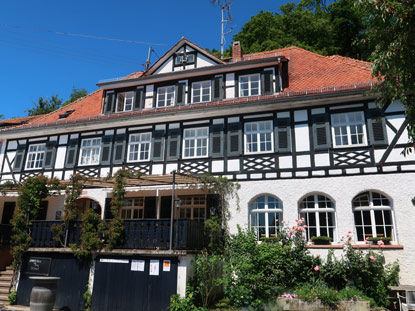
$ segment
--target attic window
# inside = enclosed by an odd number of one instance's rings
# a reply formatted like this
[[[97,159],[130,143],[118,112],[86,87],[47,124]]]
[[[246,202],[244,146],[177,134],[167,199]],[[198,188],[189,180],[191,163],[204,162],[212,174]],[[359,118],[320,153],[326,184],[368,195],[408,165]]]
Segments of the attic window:
[[[191,64],[195,62],[195,54],[191,53],[177,53],[175,59],[175,65],[178,66],[189,64]]]
[[[76,110],[67,110],[67,111],[59,115],[59,119],[64,119],[66,118]]]

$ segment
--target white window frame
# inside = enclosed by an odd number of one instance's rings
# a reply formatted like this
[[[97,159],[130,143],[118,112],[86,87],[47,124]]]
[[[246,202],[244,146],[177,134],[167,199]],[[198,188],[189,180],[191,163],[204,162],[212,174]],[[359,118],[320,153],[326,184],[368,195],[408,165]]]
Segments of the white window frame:
[[[144,132],[142,133],[138,133],[130,134],[129,136],[128,153],[128,157],[127,162],[140,162],[149,161],[150,159],[151,148],[152,134],[151,132]],[[137,160],[131,159],[131,157],[133,153],[137,153]],[[147,157],[145,158],[141,158],[141,154],[147,152]],[[132,142],[132,137],[137,137],[136,141]],[[136,146],[138,146],[138,150],[133,150],[131,149]]]
[[[175,95],[176,97],[175,90],[175,86],[169,85],[171,86],[167,86],[159,87],[157,89],[157,98],[156,107],[159,108],[174,106],[175,104]],[[167,105],[167,99],[170,94],[170,96],[169,101],[170,99],[170,104]],[[164,98],[162,101],[159,97],[164,96]],[[164,105],[160,105],[161,102]]]
[[[366,146],[367,144],[366,126],[365,119],[363,111],[352,111],[354,112],[337,113],[331,114],[331,126],[333,141],[333,146],[339,148],[343,147],[358,146]],[[337,144],[336,141],[335,127],[346,127],[346,133],[348,144]],[[352,144],[352,139],[351,126],[362,126],[362,143]],[[346,120],[345,122],[335,123],[334,117],[339,115],[344,115]],[[350,121],[350,115],[359,113],[362,120],[358,121]]]
[[[196,103],[207,102],[211,101],[211,97],[212,87],[211,80],[204,80],[206,81],[202,81],[194,82],[192,84],[192,103]],[[203,100],[203,90],[207,89],[208,88],[208,97],[210,97],[206,100]],[[195,101],[195,96],[194,92],[197,91],[199,91],[199,95],[197,96],[201,99],[199,101]],[[208,83],[208,87],[204,86],[202,85]]]
[[[354,226],[356,233],[356,240],[360,242],[364,241],[366,237],[365,228],[369,226],[364,224],[364,218],[362,213],[360,213],[362,225],[357,226],[355,220],[355,212],[369,211],[371,224],[370,225],[372,232],[372,237],[378,237],[377,226],[381,226],[376,223],[375,211],[389,211],[390,215],[391,225],[385,225],[384,213],[382,213],[383,223],[383,228],[386,233],[386,227],[391,227],[391,240],[396,242],[396,233],[395,229],[393,208],[390,199],[381,193],[374,191],[369,191],[360,194],[355,197],[352,202],[353,210],[354,222]],[[369,205],[367,206],[355,206],[355,201],[359,198],[368,193]],[[380,200],[388,200],[389,205],[384,205],[382,204],[376,207],[373,203],[373,194],[380,195]],[[363,233],[363,239],[359,239],[357,232],[357,227],[362,227]]]
[[[44,166],[45,156],[46,146],[45,142],[40,144],[33,144],[29,145],[25,168],[27,170],[31,170],[42,169]],[[33,166],[29,167],[29,163],[33,163]]]
[[[100,156],[101,152],[102,140],[99,136],[94,138],[88,138],[82,139],[81,144],[79,155],[79,166],[98,165],[100,162]],[[88,146],[85,146],[85,145],[88,140],[92,143]],[[90,154],[85,154],[88,153]],[[83,160],[86,159],[85,161]]]
[[[121,112],[132,111],[134,106],[135,96],[135,92],[133,91],[128,91],[124,92],[121,92],[116,94],[116,112]],[[125,93],[124,99],[123,106],[122,104],[123,109],[122,110],[118,110],[119,105],[118,101],[119,99],[119,95],[123,93],[124,95]],[[131,99],[131,109],[126,110],[127,99]],[[129,98],[127,95],[127,94],[131,95]]]
[[[183,134],[183,141],[182,154],[184,159],[193,158],[203,158],[208,157],[209,153],[209,127],[201,127],[197,128],[190,128],[184,129]],[[206,151],[205,154],[199,155],[197,155],[197,150],[200,149],[204,149],[203,145],[198,146],[198,144],[202,143],[202,145],[204,141],[206,142],[205,147]],[[193,150],[194,155],[192,156],[186,156],[186,149]],[[187,136],[190,131],[195,131],[196,135],[194,136],[187,137]],[[199,131],[206,131],[206,135],[197,135],[198,130]],[[193,146],[186,146],[188,141],[190,145],[193,140]]]
[[[307,225],[306,229],[306,237],[311,240],[310,230],[315,227],[316,231],[316,237],[321,236],[322,226],[320,223],[320,213],[332,213],[332,224],[329,224],[329,220],[327,218],[327,223],[325,227],[327,231],[327,236],[329,236],[334,240],[332,241],[337,241],[337,220],[335,208],[334,203],[327,195],[320,193],[316,193],[314,194],[310,194],[306,196],[300,201],[299,206],[299,212],[300,218],[303,217],[305,221],[304,224]],[[310,227],[309,222],[309,214],[314,214],[315,220],[315,226]],[[305,203],[310,197],[313,197],[313,200],[308,202],[312,203],[314,207],[313,208],[303,207]],[[319,203],[325,203],[326,207],[323,208],[319,206]],[[319,201],[319,196],[324,197],[324,201]],[[332,207],[327,207],[327,202],[330,202]],[[330,236],[330,229],[334,230],[332,236]]]
[[[253,74],[243,75],[239,76],[238,81],[239,85],[239,97],[259,96],[261,95],[261,78],[259,73],[255,73],[257,74]],[[241,84],[244,83],[240,80],[247,77],[248,79],[248,95],[243,95],[242,92]],[[258,80],[258,94],[252,94],[253,89],[252,87],[252,83],[257,81],[253,81],[254,76],[256,78],[257,76]]]
[[[245,123],[244,128],[244,148],[245,154],[257,154],[270,153],[274,152],[274,133],[273,120],[261,120],[263,121],[247,122]],[[269,134],[270,132],[271,138],[270,140],[271,144],[271,148],[272,149],[268,150],[261,151],[261,134]],[[257,151],[249,151],[248,148],[248,141],[247,136],[249,135],[253,135],[253,137],[256,133],[256,143],[251,143],[257,145]],[[260,130],[260,124],[263,123],[268,123],[272,124],[270,130]],[[250,124],[256,124],[257,126],[257,130],[255,131],[248,131],[246,126]]]
[[[276,236],[281,229],[283,225],[282,223],[283,219],[283,206],[281,201],[277,198],[273,196],[269,195],[263,195],[258,197],[250,204],[249,209],[249,225],[250,229],[254,229],[256,231],[257,239],[263,238],[267,238],[271,237],[269,228],[275,228],[275,232],[274,237]],[[259,224],[258,218],[256,221],[257,225],[254,226],[253,221],[253,216],[259,216],[259,214],[265,214],[264,220],[265,236],[260,236],[259,229],[262,228]],[[275,219],[275,226],[270,226],[270,220],[269,218],[272,213],[278,214],[278,223]],[[264,198],[264,208],[258,208],[258,201],[262,198]],[[270,198],[276,201],[277,208],[269,208],[271,204]]]

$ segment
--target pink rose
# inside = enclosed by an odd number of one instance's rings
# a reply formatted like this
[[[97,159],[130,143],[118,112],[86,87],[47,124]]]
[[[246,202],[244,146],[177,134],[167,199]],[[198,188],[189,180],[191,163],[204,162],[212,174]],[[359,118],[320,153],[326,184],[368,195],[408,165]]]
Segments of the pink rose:
[[[318,272],[319,270],[319,266],[315,266],[314,269],[315,272]]]
[[[381,240],[380,239],[377,243],[378,246],[382,248],[385,247],[384,242]]]
[[[374,256],[370,255],[372,256],[369,257],[372,262],[376,262],[374,261],[376,260]]]

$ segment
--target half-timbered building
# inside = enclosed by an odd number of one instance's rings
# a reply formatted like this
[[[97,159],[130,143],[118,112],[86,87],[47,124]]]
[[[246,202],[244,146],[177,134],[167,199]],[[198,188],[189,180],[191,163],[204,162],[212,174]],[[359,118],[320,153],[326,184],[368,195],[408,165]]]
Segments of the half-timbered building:
[[[0,149],[1,181],[23,182],[26,177],[40,174],[66,180],[75,172],[90,177],[105,177],[123,167],[142,174],[145,183],[128,187],[125,202],[120,215],[126,223],[126,244],[118,250],[98,256],[90,274],[89,267],[80,268],[80,285],[89,279],[93,287],[93,310],[123,310],[121,306],[100,298],[109,295],[115,299],[152,307],[174,292],[184,294],[192,255],[203,243],[197,240],[213,200],[206,193],[188,185],[186,180],[176,183],[173,199],[171,172],[225,176],[241,185],[238,208],[235,199],[231,199],[229,227],[232,234],[240,226],[254,230],[259,239],[275,236],[283,222],[293,224],[297,218],[304,217],[307,226],[306,237],[329,235],[334,241],[328,246],[307,245],[313,253],[324,256],[330,248],[340,254],[342,237],[352,233],[355,247],[366,249],[365,238],[370,237],[388,237],[392,241],[382,249],[388,261],[399,259],[401,267],[401,282],[413,285],[412,271],[415,247],[411,228],[415,220],[412,203],[415,174],[415,156],[401,154],[408,140],[403,106],[397,101],[379,110],[375,104],[376,95],[369,93],[374,82],[371,76],[370,63],[339,56],[323,56],[295,47],[244,55],[238,41],[233,44],[231,59],[219,59],[186,39],[182,39],[146,71],[133,73],[123,78],[100,81],[98,90],[71,104],[51,113],[12,124],[6,123],[0,130]],[[38,221],[33,222],[32,233],[34,244],[30,251],[33,256],[53,258],[51,270],[63,277],[72,277],[75,264],[70,261],[71,255],[53,247],[50,225],[62,217],[64,199],[64,195],[47,198]],[[80,199],[86,208],[94,208],[107,218],[111,189],[103,186],[85,189]],[[16,192],[0,197],[0,219],[5,233],[16,203]],[[19,297],[24,297],[28,282],[23,270],[18,287]],[[151,275],[150,270],[156,267],[159,262],[158,275]],[[121,298],[128,291],[132,292],[131,298]],[[174,223],[170,222],[173,207]],[[59,273],[59,266],[66,268]]]

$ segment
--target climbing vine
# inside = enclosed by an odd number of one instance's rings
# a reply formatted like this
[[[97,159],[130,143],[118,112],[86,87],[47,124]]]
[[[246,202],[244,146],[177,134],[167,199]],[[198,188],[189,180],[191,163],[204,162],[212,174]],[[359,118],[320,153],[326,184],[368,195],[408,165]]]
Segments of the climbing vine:
[[[58,179],[49,179],[46,177],[41,175],[39,176],[31,177],[27,178],[23,184],[18,187],[18,192],[17,209],[13,216],[11,223],[13,228],[12,241],[12,247],[11,252],[14,259],[13,264],[14,268],[20,265],[22,257],[25,252],[31,245],[32,240],[30,234],[30,229],[31,221],[37,218],[41,206],[41,202],[47,198],[48,196],[57,194],[62,188]]]

